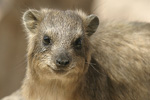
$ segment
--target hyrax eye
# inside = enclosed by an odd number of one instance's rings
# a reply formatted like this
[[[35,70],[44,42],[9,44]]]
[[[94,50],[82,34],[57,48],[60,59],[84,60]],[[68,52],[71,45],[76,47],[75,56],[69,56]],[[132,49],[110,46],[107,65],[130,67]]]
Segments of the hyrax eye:
[[[43,38],[43,44],[45,45],[49,45],[51,42],[51,40],[49,36],[45,35]]]
[[[75,41],[74,45],[76,49],[81,49],[82,45],[82,40],[83,39],[79,38]]]

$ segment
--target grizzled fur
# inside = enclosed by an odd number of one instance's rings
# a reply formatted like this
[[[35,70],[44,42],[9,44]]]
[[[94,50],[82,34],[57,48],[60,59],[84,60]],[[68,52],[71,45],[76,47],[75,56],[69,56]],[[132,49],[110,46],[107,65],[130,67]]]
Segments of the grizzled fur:
[[[114,22],[101,22],[97,32],[95,34],[98,24],[98,18],[94,15],[87,16],[80,11],[67,11],[51,10],[45,9],[40,11],[34,10],[28,10],[24,15],[23,19],[26,30],[28,34],[28,64],[26,76],[21,89],[23,96],[24,100],[150,100],[150,94],[150,52],[149,50],[150,46],[150,24],[146,23],[136,22],[121,22],[116,23]],[[57,56],[62,53],[67,53],[71,61],[68,67],[63,70],[58,71],[58,67],[55,62]],[[82,47],[80,50],[76,50],[73,44],[79,37],[82,38]],[[44,46],[43,43],[43,38],[45,34],[51,38],[51,44]],[[20,99],[13,99],[16,100],[22,100]],[[8,98],[3,100],[9,100]]]
[[[91,41],[93,48],[93,53],[92,57],[95,58],[98,63],[105,71],[108,77],[108,82],[107,80],[109,87],[109,94],[111,98],[111,100],[150,100],[150,24],[148,23],[137,22],[125,23],[118,23],[112,22],[110,23],[102,22],[99,29],[97,33],[96,33],[92,36]]]

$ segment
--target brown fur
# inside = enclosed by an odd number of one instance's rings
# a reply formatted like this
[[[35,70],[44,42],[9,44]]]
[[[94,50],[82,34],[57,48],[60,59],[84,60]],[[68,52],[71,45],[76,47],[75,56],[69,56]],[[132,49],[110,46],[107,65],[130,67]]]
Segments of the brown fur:
[[[27,70],[26,77],[23,83],[22,88],[23,97],[26,100],[150,100],[150,85],[149,87],[150,80],[150,55],[149,51],[150,45],[150,23],[132,22],[123,23],[107,22],[101,22],[100,26],[97,32],[95,34],[98,25],[98,21],[97,17],[93,15],[87,16],[86,14],[76,11],[66,11],[50,10],[46,9],[40,11],[30,10],[25,13],[23,18],[26,29],[28,33],[28,65]],[[54,61],[55,59],[55,55],[59,55],[61,52],[65,52],[67,51],[72,58],[72,61],[68,68],[66,73],[57,73],[51,69],[57,69]],[[83,42],[83,47],[80,51],[76,52],[71,44],[73,42],[81,35],[84,37]],[[53,45],[48,45],[48,47],[43,46],[42,41],[44,34],[49,35],[53,41]]]
[[[107,74],[109,78],[108,79],[109,89],[111,100],[149,100],[150,98],[150,49],[150,24],[148,23],[137,22],[127,23],[117,23],[113,22],[109,23],[104,22],[102,23],[101,23],[100,27],[97,33],[91,38],[91,42],[94,50],[93,55],[92,55],[105,71]]]

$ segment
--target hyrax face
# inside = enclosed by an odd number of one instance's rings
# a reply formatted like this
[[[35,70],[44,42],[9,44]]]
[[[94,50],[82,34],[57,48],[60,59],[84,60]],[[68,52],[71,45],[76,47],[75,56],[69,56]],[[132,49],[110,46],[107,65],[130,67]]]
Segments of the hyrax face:
[[[24,24],[26,29],[28,33],[29,42],[28,49],[28,55],[29,65],[31,72],[36,73],[40,78],[40,76],[45,77],[50,79],[54,79],[62,77],[69,77],[76,76],[82,74],[87,70],[88,66],[87,66],[90,61],[90,51],[88,38],[95,32],[99,24],[99,22],[98,18],[94,15],[87,16],[84,14],[78,11],[67,11],[51,10],[45,9],[40,11],[34,10],[29,10],[24,14],[23,19]]]

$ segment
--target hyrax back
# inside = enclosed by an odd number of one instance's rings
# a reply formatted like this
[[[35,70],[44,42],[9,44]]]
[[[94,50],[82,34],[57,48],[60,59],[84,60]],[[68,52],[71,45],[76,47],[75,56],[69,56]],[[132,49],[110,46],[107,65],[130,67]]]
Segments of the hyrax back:
[[[124,22],[120,23],[110,22],[102,22],[100,25],[99,29],[91,38],[91,43],[93,47],[93,54],[92,56],[99,64],[104,69],[108,76],[108,80],[110,96],[112,99],[110,100],[150,100],[150,25],[149,23],[135,22]]]

